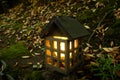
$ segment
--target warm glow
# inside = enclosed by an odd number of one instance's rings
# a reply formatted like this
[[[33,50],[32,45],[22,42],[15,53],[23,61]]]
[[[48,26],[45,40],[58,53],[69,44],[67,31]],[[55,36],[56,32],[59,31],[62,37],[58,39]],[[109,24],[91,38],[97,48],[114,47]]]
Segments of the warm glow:
[[[54,41],[53,44],[55,49],[57,49],[57,41]]]
[[[69,56],[71,60],[72,56],[72,53],[70,51],[70,56]]]
[[[66,48],[67,43],[64,41],[59,42],[57,40],[53,41],[53,47],[56,51],[57,49],[61,51],[59,52],[55,51],[54,50],[53,55],[50,54],[52,53],[48,50],[46,51],[47,53],[47,55],[51,56],[50,55],[54,57],[57,58],[58,58],[58,55],[60,55],[60,59],[63,60],[65,60],[66,55],[65,57],[65,52],[67,49],[66,50],[67,46]],[[75,49],[73,53],[73,51],[70,51],[78,47],[78,40],[76,39],[77,40],[70,41],[69,44],[69,50],[70,50],[69,54],[68,54],[70,59],[74,58],[73,57],[73,54],[77,52],[76,51]],[[68,40],[68,38],[67,37],[53,36],[53,38],[61,39],[64,40]],[[45,42],[50,45],[50,42],[48,41]],[[61,65],[65,66],[66,65],[61,63]],[[52,46],[51,45],[51,47],[52,47]]]
[[[61,53],[60,56],[62,60],[65,60],[65,54],[63,53]]]
[[[47,57],[46,60],[48,64],[52,64],[52,59],[49,57]]]
[[[74,40],[74,47],[77,48],[78,46],[78,40]]]
[[[78,46],[78,40],[73,40],[75,41],[70,41],[69,45],[69,49],[72,50],[73,48],[77,48]],[[74,46],[73,44],[74,42]]]
[[[48,40],[46,40],[46,46],[49,47],[50,47],[50,41]]]
[[[65,40],[69,39],[67,37],[63,37],[57,36],[53,36],[53,38],[61,39]]]
[[[65,54],[64,53],[60,53],[60,57],[63,61],[65,58]],[[55,51],[53,56],[57,57],[57,51],[56,53]]]
[[[72,42],[70,40],[70,42],[69,46],[71,51],[72,48]]]
[[[53,56],[56,57],[57,57],[57,52],[54,52]]]
[[[65,44],[66,43],[62,42],[60,44],[60,50],[65,51]]]
[[[46,50],[46,54],[49,56],[51,56],[51,51],[47,49]]]

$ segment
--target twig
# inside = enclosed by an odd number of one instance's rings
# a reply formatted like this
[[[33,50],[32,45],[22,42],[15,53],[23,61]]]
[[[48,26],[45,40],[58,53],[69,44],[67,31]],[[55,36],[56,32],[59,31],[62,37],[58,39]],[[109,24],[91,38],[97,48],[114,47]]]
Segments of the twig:
[[[102,19],[100,21],[95,29],[96,30],[93,30],[92,34],[89,36],[91,37],[89,37],[87,42],[89,43],[91,39],[95,33],[95,32],[98,28],[98,26],[99,28],[101,24],[106,17],[112,10],[111,10],[107,12],[106,12]]]

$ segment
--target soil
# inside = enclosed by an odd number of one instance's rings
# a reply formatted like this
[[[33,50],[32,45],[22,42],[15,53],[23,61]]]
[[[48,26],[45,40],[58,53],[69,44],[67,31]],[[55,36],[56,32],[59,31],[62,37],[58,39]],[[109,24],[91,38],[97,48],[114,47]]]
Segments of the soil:
[[[42,64],[43,64],[44,56],[42,55],[36,55],[38,56],[35,55],[33,56],[31,56],[28,58],[23,59],[22,57],[20,58],[9,60],[7,60],[5,61],[9,67],[13,68],[22,69],[33,69],[33,65]]]

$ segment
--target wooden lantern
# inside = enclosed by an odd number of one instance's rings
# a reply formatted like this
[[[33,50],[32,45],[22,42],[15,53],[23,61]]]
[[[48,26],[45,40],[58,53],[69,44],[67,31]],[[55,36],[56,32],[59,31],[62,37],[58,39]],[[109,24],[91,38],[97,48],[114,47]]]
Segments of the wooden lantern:
[[[54,70],[64,74],[68,74],[73,71],[76,67],[82,63],[82,52],[81,54],[80,49],[82,38],[83,37],[87,35],[88,35],[88,33],[82,25],[76,20],[72,18],[65,16],[55,16],[57,17],[53,17],[51,20],[43,30],[41,33],[41,37],[44,37],[45,39],[45,63],[46,67],[51,68],[49,69]]]

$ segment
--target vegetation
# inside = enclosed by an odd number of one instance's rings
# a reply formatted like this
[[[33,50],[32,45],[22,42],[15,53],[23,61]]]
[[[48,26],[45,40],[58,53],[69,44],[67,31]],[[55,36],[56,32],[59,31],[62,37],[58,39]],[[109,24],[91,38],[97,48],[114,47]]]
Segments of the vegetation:
[[[116,72],[120,70],[120,64],[117,64],[113,61],[116,61],[109,55],[105,55],[101,56],[101,57],[96,59],[95,62],[95,64],[91,63],[91,70],[94,76],[98,76],[101,80],[110,80],[108,79],[116,80],[117,79]]]
[[[84,64],[83,69],[77,72],[77,74],[80,74],[76,77],[81,80],[93,80],[97,78],[101,80],[107,80],[111,79],[112,80],[116,80],[120,78],[120,69],[119,71],[120,63],[120,40],[119,42],[120,36],[119,28],[120,22],[120,1],[118,0],[16,0],[18,1],[10,0],[12,1],[6,0],[0,0],[0,59],[1,59],[5,60],[8,65],[7,69],[4,73],[10,74],[14,79],[19,80],[27,80],[31,79],[38,80],[43,80],[42,73],[41,71],[35,71],[31,69],[29,65],[31,65],[31,59],[32,57],[36,57],[35,53],[40,54],[41,57],[43,55],[43,51],[44,49],[42,48],[43,40],[39,36],[43,27],[49,22],[52,17],[57,15],[61,16],[65,15],[66,16],[70,16],[80,21],[84,26],[90,33],[90,35],[83,40],[83,45],[82,43],[83,49],[83,53],[85,57],[85,66]],[[27,59],[22,59],[21,56],[28,56],[31,58]],[[21,64],[22,60],[24,64]],[[39,77],[34,77],[37,76]]]
[[[10,45],[9,48],[4,48],[0,50],[0,59],[12,59],[20,57],[23,55],[27,55],[29,52],[25,46],[24,46],[22,42],[18,42],[18,43]]]

